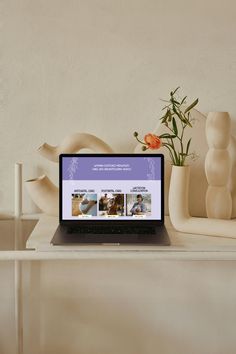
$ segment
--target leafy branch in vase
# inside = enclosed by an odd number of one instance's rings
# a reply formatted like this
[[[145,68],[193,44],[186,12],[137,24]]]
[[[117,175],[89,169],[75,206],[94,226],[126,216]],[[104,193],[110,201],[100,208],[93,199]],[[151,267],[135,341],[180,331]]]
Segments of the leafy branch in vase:
[[[149,133],[144,136],[144,141],[140,140],[137,132],[134,132],[134,136],[138,142],[142,144],[142,150],[144,151],[148,149],[154,150],[163,147],[167,148],[173,165],[180,166],[185,166],[186,158],[190,156],[195,156],[190,151],[191,138],[184,144],[184,136],[186,128],[192,128],[193,119],[191,116],[191,111],[198,103],[198,99],[195,100],[189,105],[184,109],[187,104],[186,100],[187,96],[181,99],[177,96],[178,88],[170,92],[170,96],[169,100],[162,100],[166,103],[162,111],[164,111],[164,115],[160,118],[161,124],[164,124],[168,132],[162,134],[158,136],[154,134]]]

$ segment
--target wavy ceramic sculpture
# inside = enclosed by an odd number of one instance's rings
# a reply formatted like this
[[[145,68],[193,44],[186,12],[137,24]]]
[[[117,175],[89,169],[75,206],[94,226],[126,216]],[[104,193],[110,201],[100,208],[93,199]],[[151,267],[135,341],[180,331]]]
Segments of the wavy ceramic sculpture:
[[[41,146],[38,150],[40,154],[51,161],[58,162],[60,153],[75,153],[85,148],[97,152],[112,153],[113,151],[111,147],[103,141],[95,136],[90,134],[84,133],[76,133],[66,137],[59,146],[52,146],[46,143]],[[26,187],[32,199],[37,206],[46,214],[51,215],[58,216],[59,212],[59,190],[51,181],[47,176],[43,175],[43,176],[33,179],[26,181]]]
[[[29,194],[36,205],[45,213],[49,215],[56,216],[58,216],[59,212],[59,191],[58,189],[51,181],[46,175],[43,175],[37,178],[33,179],[31,179],[26,181],[26,187],[28,191]]]
[[[169,194],[169,208],[170,218],[172,223],[176,230],[187,233],[192,233],[197,234],[235,238],[236,238],[236,219],[230,220],[215,219],[205,218],[191,217],[189,211],[189,206],[188,202],[189,196],[189,187],[190,167],[188,166],[178,167],[180,166],[173,166],[172,169]]]
[[[93,135],[85,133],[76,133],[66,137],[58,146],[52,146],[46,143],[45,143],[38,148],[38,152],[43,156],[48,159],[55,162],[59,162],[59,155],[62,153],[75,153],[85,148],[96,152],[107,153],[112,153],[113,151],[111,147],[103,141],[97,137]]]
[[[205,165],[205,170],[208,183],[208,187],[206,195],[206,209],[208,218],[226,219],[230,219],[232,214],[232,200],[231,193],[229,189],[229,182],[231,174],[231,161],[228,149],[230,138],[231,123],[229,114],[226,112],[210,112],[207,117],[206,124],[206,136],[209,148],[206,156]]]

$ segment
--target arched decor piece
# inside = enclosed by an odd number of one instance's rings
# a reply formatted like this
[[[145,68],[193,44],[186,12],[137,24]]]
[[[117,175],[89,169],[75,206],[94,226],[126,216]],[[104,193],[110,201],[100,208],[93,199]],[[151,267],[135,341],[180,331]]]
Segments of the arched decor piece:
[[[59,162],[59,155],[63,153],[76,153],[83,149],[89,149],[95,152],[99,153],[112,153],[113,151],[111,147],[102,140],[95,136],[90,134],[84,133],[75,133],[70,135],[66,136],[60,144],[56,146],[52,146],[46,143],[42,144],[38,149],[38,152],[43,156],[49,160],[55,162]]]
[[[46,143],[45,143],[39,147],[38,152],[43,156],[49,160],[55,162],[59,162],[59,155],[63,153],[76,153],[83,149],[88,149],[98,153],[112,153],[113,151],[111,147],[102,140],[95,136],[90,134],[84,133],[76,133],[67,136],[60,144],[56,146],[52,146]],[[48,215],[58,216],[59,212],[59,190],[45,174],[39,177],[32,179],[26,181],[26,187],[30,196],[34,202],[39,208],[43,212]]]

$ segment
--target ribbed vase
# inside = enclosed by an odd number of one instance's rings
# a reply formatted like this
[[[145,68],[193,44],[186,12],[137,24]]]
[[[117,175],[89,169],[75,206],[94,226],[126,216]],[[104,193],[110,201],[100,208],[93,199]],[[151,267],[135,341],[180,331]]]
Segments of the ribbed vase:
[[[226,112],[210,112],[207,117],[206,126],[206,136],[209,148],[205,161],[205,172],[208,183],[208,187],[206,195],[206,209],[208,218],[230,219],[232,214],[232,197],[229,188],[229,183],[231,172],[231,161],[228,149],[230,139],[231,123],[229,114]]]

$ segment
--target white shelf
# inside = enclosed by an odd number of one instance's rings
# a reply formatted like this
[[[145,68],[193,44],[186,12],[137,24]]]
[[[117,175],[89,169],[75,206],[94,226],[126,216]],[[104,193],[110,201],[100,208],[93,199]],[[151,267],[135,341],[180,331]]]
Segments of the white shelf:
[[[42,259],[120,259],[190,259],[194,260],[209,259],[230,259],[236,260],[236,240],[229,238],[208,236],[193,234],[187,234],[176,232],[173,228],[168,217],[166,217],[166,224],[171,240],[171,246],[156,246],[134,245],[107,246],[101,245],[83,245],[53,246],[50,242],[58,225],[58,218],[42,215],[27,242],[26,247],[30,249],[35,249],[35,257],[42,257]]]
[[[0,261],[9,261],[18,260],[22,261],[57,260],[112,260],[137,260],[158,261],[162,260],[175,261],[236,261],[236,251],[221,251],[217,252],[213,251],[161,251],[157,250],[153,251],[149,251],[140,249],[140,251],[134,250],[128,250],[124,251],[120,250],[112,251],[114,250],[94,250],[88,251],[89,250],[66,251],[61,252],[55,251],[35,251],[31,250],[25,251],[0,251]]]
[[[156,260],[236,260],[236,239],[193,234],[186,234],[175,231],[171,225],[169,218],[166,216],[166,224],[171,240],[171,246],[123,245],[118,246],[100,245],[83,245],[53,246],[50,242],[58,225],[58,218],[47,216],[43,214],[36,214],[29,216],[23,215],[22,220],[34,220],[39,218],[39,220],[27,241],[25,250],[19,251],[10,250],[8,251],[0,251],[0,260],[75,260],[82,259],[105,259],[109,260],[116,259],[128,259],[133,260],[137,259]]]

